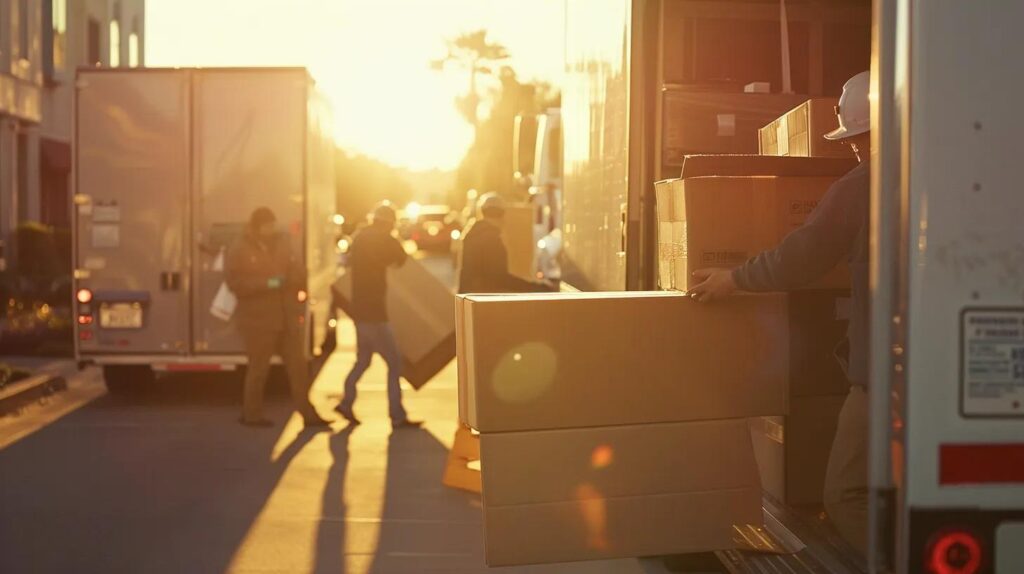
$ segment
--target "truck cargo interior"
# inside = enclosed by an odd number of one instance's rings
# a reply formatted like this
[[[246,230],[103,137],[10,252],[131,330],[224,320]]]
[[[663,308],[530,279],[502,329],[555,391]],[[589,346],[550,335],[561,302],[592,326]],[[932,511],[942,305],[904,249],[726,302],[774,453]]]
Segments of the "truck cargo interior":
[[[565,142],[563,279],[581,291],[686,290],[694,268],[735,265],[775,245],[804,219],[831,184],[857,164],[848,146],[824,147],[816,142],[835,127],[834,106],[848,78],[870,68],[872,43],[872,9],[869,1],[720,1],[667,0],[644,2],[570,0],[567,4],[566,76],[563,99]],[[838,268],[831,279],[788,296],[788,414],[749,418],[754,451],[764,495],[765,531],[779,554],[726,550],[716,554],[724,572],[863,572],[868,564],[831,526],[821,504],[825,471],[839,412],[849,386],[833,352],[845,337],[849,306],[849,275]],[[685,328],[653,317],[652,330]],[[488,447],[484,432],[483,464],[486,490]],[[616,333],[633,333],[614,327],[605,346],[615,344]],[[678,558],[677,568],[683,572],[693,560]],[[476,409],[489,405],[477,392]]]

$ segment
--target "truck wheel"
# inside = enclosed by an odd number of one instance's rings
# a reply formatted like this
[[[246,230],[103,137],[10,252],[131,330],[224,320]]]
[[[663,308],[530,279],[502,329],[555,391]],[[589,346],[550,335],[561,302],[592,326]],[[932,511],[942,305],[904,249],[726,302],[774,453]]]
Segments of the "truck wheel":
[[[105,384],[110,395],[125,396],[135,394],[151,385],[155,379],[155,374],[151,367],[144,365],[108,365],[103,368]]]

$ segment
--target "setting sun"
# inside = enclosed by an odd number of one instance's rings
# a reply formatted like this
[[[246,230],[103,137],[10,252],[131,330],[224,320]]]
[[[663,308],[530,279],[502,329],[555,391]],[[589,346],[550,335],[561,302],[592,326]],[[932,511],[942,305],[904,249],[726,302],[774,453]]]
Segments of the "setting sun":
[[[480,0],[289,0],[150,0],[147,6],[147,64],[151,66],[246,66],[299,65],[308,67],[334,106],[336,141],[345,150],[374,157],[390,164],[416,170],[456,168],[473,139],[473,131],[454,107],[454,99],[466,91],[469,79],[465,71],[454,69],[439,72],[430,69],[429,61],[444,55],[446,39],[474,29],[487,29],[491,39],[507,46],[512,57],[506,62],[523,78],[556,81],[562,66],[562,47],[562,2],[551,0],[484,1]]]

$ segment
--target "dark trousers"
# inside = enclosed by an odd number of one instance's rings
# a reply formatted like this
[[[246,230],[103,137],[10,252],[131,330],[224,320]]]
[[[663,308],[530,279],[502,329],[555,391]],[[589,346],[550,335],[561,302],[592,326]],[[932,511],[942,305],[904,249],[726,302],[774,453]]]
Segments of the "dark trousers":
[[[313,419],[318,416],[309,399],[308,367],[301,343],[303,337],[298,333],[290,333],[286,331],[263,331],[256,329],[249,329],[242,332],[248,358],[248,368],[245,379],[243,398],[243,419],[253,422],[262,418],[265,385],[270,368],[272,357],[276,354],[280,355],[286,369],[292,398],[297,412],[307,419]]]

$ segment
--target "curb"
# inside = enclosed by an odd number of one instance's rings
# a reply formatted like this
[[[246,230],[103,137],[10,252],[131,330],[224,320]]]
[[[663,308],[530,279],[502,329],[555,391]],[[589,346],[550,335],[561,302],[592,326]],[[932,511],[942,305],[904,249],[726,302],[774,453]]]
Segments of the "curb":
[[[44,399],[59,392],[65,391],[68,387],[66,379],[61,375],[53,373],[43,373],[10,385],[0,392],[0,416],[4,416],[18,411],[30,403]]]

